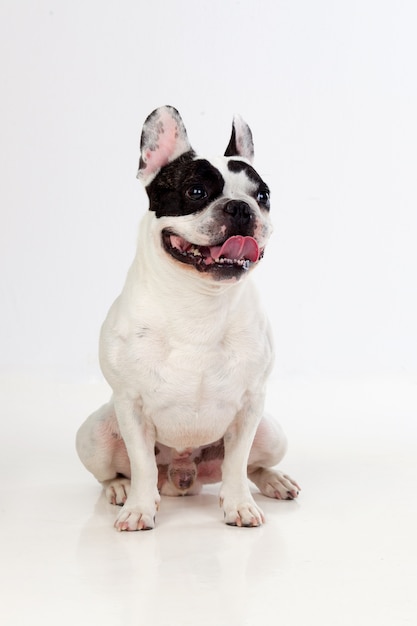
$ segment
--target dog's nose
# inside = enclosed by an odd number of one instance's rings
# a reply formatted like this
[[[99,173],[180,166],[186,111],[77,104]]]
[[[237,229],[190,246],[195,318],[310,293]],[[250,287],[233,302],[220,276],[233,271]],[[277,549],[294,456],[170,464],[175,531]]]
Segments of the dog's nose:
[[[252,216],[251,208],[246,202],[238,200],[229,200],[224,207],[224,212],[228,214],[241,223],[247,223],[251,220]]]

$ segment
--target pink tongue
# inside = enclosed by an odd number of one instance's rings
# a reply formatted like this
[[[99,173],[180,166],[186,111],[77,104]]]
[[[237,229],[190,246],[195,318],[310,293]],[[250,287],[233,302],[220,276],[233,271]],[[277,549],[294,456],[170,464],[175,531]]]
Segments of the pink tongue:
[[[215,247],[211,248],[211,254],[212,258],[218,258],[223,257],[235,260],[248,260],[255,263],[259,258],[259,248],[255,239],[248,236],[245,237],[238,235],[230,237],[221,247]]]
[[[233,237],[229,237],[222,246],[219,253],[219,258],[223,256],[228,259],[234,259],[238,260],[245,259],[254,263],[259,259],[259,249],[258,245],[253,237],[242,237],[242,235],[236,235]]]

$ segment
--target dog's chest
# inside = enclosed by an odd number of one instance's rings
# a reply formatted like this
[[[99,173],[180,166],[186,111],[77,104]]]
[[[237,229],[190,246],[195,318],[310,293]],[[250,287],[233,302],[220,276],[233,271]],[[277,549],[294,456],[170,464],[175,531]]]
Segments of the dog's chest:
[[[258,342],[258,351],[248,350],[245,334],[238,339],[231,331],[215,341],[187,341],[185,334],[180,338],[172,338],[163,333],[154,332],[137,345],[142,356],[140,378],[142,410],[157,428],[157,440],[176,449],[205,445],[221,438],[227,428],[243,405],[248,391],[258,384],[265,366],[262,341]]]

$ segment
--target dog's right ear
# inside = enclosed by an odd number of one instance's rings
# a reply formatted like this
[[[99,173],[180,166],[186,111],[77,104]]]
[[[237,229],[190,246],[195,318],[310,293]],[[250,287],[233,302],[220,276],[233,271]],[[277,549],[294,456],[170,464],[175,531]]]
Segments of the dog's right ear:
[[[149,184],[163,166],[174,160],[186,152],[194,153],[188,139],[185,127],[181,117],[177,110],[171,106],[164,106],[155,110],[149,115],[144,124],[141,137],[141,153],[137,178],[142,181],[145,187]]]
[[[244,121],[240,115],[235,115],[233,121],[232,132],[229,143],[223,156],[232,157],[237,156],[245,158],[250,163],[252,163],[254,158],[254,148],[252,134],[251,130],[247,123]]]

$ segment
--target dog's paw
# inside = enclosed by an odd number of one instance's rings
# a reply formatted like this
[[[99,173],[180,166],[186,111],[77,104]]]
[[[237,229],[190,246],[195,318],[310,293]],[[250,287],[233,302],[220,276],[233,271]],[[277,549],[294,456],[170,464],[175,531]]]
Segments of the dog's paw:
[[[119,477],[102,483],[105,493],[106,499],[110,504],[122,506],[126,501],[130,491],[130,479],[123,477]]]
[[[275,470],[263,469],[259,469],[252,477],[250,474],[250,479],[253,480],[263,494],[268,497],[283,500],[293,500],[299,495],[300,487],[292,478],[287,475]]]
[[[158,505],[156,502],[153,506],[131,506],[126,502],[116,519],[114,526],[118,531],[130,531],[149,530],[154,528],[155,524],[155,517]]]
[[[245,500],[240,501],[236,500],[228,501],[224,498],[220,497],[220,506],[222,506],[224,511],[224,520],[227,525],[242,527],[254,527],[261,526],[265,519],[262,511],[250,497]]]

